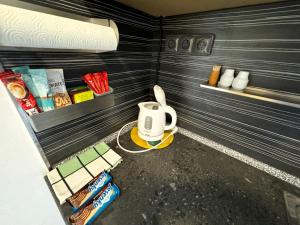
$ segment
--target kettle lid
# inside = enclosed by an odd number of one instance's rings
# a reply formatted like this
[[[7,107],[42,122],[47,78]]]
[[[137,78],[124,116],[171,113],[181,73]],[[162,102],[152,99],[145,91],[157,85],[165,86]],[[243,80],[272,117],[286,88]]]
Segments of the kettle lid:
[[[154,94],[157,102],[163,107],[167,106],[166,105],[166,101],[165,94],[163,90],[160,86],[156,85],[154,87]]]

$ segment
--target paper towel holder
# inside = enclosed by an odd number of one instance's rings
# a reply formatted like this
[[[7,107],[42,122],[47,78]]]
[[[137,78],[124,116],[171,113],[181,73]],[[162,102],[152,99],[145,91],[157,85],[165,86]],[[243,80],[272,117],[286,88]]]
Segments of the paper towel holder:
[[[112,51],[116,50],[119,42],[119,33],[118,28],[115,22],[111,19],[91,18],[55,9],[46,7],[39,5],[21,1],[17,0],[0,0],[0,7],[1,4],[18,8],[46,14],[56,16],[63,18],[76,20],[81,22],[85,22],[98,25],[105,27],[109,27],[113,30],[116,42],[116,46],[111,49],[100,50],[102,49],[93,49],[73,48],[75,49],[68,48],[58,47],[60,48],[52,47],[37,47],[25,46],[27,47],[19,46],[9,46],[4,44],[0,42],[0,50],[15,51],[34,51],[65,52],[87,52],[98,53],[103,52]]]

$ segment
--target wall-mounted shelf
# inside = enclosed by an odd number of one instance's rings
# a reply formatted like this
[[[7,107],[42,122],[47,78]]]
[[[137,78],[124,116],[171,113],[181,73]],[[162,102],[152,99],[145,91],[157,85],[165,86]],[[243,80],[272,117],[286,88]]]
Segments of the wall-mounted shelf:
[[[300,95],[294,94],[289,94],[284,92],[265,89],[256,87],[252,87],[250,86],[246,88],[243,92],[234,90],[235,89],[226,89],[218,87],[211,86],[206,83],[202,84],[200,84],[200,87],[209,89],[221,92],[229,93],[232,94],[246,97],[259,100],[275,103],[292,107],[299,108],[300,108]]]
[[[106,93],[101,96],[98,96],[91,100],[80,103],[75,104],[58,109],[53,110],[45,112],[31,116],[27,116],[30,123],[35,132],[39,132],[58,125],[65,123],[70,121],[87,115],[105,109],[114,105],[114,99],[113,90],[114,89],[110,88],[110,92]]]

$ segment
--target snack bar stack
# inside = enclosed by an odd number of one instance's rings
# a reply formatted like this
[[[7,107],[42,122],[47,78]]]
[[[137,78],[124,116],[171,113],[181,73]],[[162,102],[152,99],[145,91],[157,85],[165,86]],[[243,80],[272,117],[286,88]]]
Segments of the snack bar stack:
[[[99,215],[102,214],[105,209],[120,195],[120,191],[117,185],[109,183],[94,199],[94,201],[87,205],[87,206],[71,216],[69,219],[72,225],[88,225],[92,224]]]
[[[112,181],[112,176],[106,172],[105,171],[95,178],[81,190],[66,200],[74,208],[72,210],[74,213],[88,204],[103,188],[105,186],[110,182]]]
[[[107,145],[103,142],[89,147],[79,154],[66,161],[59,165],[48,173],[47,176],[60,204],[64,204],[65,200],[73,195],[98,176],[104,171],[109,171],[117,166],[123,159]]]

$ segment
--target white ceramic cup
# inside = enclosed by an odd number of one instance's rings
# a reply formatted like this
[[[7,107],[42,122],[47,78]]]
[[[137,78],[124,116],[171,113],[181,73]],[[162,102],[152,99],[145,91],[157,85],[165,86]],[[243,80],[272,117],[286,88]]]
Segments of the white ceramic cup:
[[[248,80],[249,74],[249,72],[247,71],[240,71],[237,76],[237,78],[241,79]]]
[[[222,75],[219,82],[218,81],[218,86],[222,88],[229,88],[231,86],[234,79],[234,70],[232,69],[226,69],[224,73]]]
[[[249,81],[248,76],[249,78],[249,72],[245,71],[240,71],[236,78],[233,80],[232,87],[234,89],[240,91],[244,90],[247,86]]]

